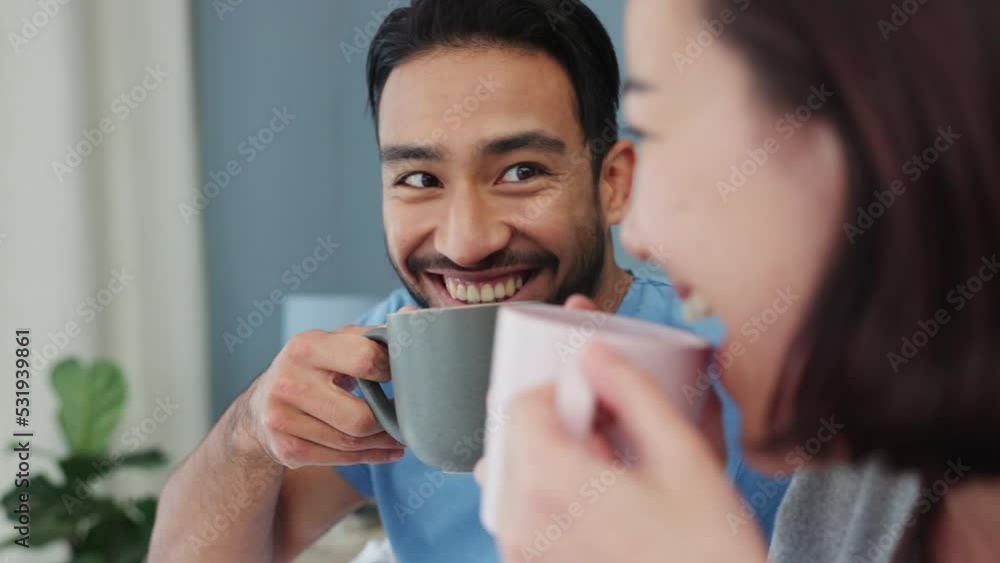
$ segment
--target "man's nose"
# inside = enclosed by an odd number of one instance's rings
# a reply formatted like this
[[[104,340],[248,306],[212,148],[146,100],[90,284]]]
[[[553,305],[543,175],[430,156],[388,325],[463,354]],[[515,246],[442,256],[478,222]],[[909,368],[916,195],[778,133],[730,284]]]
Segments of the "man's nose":
[[[492,207],[484,196],[471,190],[467,191],[455,195],[450,200],[446,218],[436,229],[434,242],[436,250],[457,264],[466,267],[473,267],[489,256],[506,247],[509,243],[513,233],[499,209]]]

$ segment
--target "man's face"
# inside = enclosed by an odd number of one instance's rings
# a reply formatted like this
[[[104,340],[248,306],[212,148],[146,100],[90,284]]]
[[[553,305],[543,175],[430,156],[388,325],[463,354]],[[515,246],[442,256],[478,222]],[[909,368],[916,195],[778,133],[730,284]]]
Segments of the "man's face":
[[[592,294],[610,254],[605,250],[607,231],[598,202],[590,160],[577,114],[573,86],[567,74],[555,60],[538,53],[511,49],[443,48],[420,56],[397,67],[386,82],[378,112],[384,198],[383,215],[389,257],[401,280],[422,305],[435,307],[513,300],[560,302],[573,293]]]

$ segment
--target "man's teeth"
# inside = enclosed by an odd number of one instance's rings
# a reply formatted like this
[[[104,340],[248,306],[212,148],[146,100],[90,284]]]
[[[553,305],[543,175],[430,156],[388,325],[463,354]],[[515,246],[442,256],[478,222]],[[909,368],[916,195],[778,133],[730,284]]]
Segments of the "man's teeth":
[[[484,283],[470,282],[456,278],[445,277],[445,284],[449,294],[454,299],[468,303],[486,303],[502,301],[512,298],[524,284],[523,276],[515,275],[500,281]]]

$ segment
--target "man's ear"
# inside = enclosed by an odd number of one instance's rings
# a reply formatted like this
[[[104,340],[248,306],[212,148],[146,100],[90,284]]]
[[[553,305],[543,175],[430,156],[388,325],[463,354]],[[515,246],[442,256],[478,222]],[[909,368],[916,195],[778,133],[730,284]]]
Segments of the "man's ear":
[[[605,159],[602,168],[600,180],[600,200],[604,217],[608,225],[615,225],[621,222],[627,209],[631,197],[634,171],[636,160],[636,152],[634,143],[630,140],[622,139],[612,146]]]

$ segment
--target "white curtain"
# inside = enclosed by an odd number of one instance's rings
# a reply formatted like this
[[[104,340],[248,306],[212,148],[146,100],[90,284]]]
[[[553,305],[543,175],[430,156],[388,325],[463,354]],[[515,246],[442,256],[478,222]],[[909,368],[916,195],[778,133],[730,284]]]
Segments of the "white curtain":
[[[186,222],[177,205],[190,201],[199,184],[194,117],[191,13],[189,2],[180,0],[3,0],[0,11],[0,230],[0,374],[0,443],[7,445],[13,428],[14,329],[32,329],[32,359],[49,365],[32,375],[30,427],[35,431],[31,472],[50,471],[39,451],[63,449],[47,370],[60,358],[73,354],[89,362],[101,356],[121,363],[129,383],[129,402],[122,422],[111,438],[111,448],[121,447],[129,436],[142,438],[142,447],[162,447],[174,463],[192,449],[208,428],[207,320],[204,306],[202,238],[198,221]],[[116,494],[135,495],[158,491],[165,477],[164,472],[131,472],[113,482]],[[10,487],[16,466],[12,456],[3,453],[2,489]],[[3,554],[22,562],[27,550]],[[39,561],[58,559],[31,549]]]

